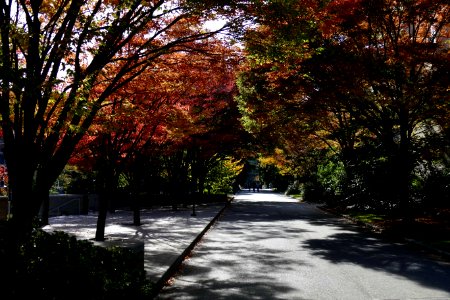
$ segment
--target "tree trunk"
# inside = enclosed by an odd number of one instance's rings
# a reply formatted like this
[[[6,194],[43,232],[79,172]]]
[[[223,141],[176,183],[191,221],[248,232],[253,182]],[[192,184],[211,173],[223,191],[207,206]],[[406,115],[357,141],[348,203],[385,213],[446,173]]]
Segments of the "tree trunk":
[[[116,194],[115,192],[117,189],[116,178],[114,169],[107,165],[104,169],[99,172],[98,182],[100,183],[99,202],[99,211],[95,239],[97,241],[104,241],[105,237],[105,230],[107,213],[110,208],[110,204],[112,197]]]
[[[48,225],[49,213],[49,202],[50,190],[52,186],[64,168],[65,164],[60,163],[54,164],[49,163],[46,165],[39,169],[36,175],[35,184],[35,189],[37,197],[40,203],[39,208],[42,212],[40,223],[42,225]]]
[[[413,213],[410,200],[410,192],[411,174],[413,166],[412,161],[410,145],[410,140],[408,124],[408,112],[405,108],[400,111],[400,141],[398,153],[398,160],[397,164],[398,168],[397,172],[398,178],[399,208],[400,212],[404,217],[405,221],[409,222],[413,216]]]
[[[107,179],[108,175],[104,175],[99,178],[100,183],[99,198],[99,211],[97,220],[97,224],[95,238],[96,241],[104,241],[105,237],[105,232],[106,220],[108,209],[108,203],[112,193],[111,193],[109,189],[110,187],[108,183],[109,180]]]
[[[96,241],[104,241],[105,239],[105,232],[106,220],[108,208],[108,201],[107,197],[108,197],[107,193],[104,191],[102,191],[99,196],[99,212],[97,220],[97,224],[95,238]]]
[[[33,189],[33,179],[31,167],[27,168],[22,165],[16,172],[14,177],[10,178],[11,200],[11,210],[12,216],[10,229],[16,237],[18,242],[26,238],[33,228],[33,223],[39,211],[42,201]]]
[[[9,176],[9,184],[11,199],[11,208],[13,229],[17,235],[18,239],[25,237],[30,233],[33,228],[33,223],[38,215],[43,203],[47,202],[44,206],[44,224],[48,223],[48,210],[49,190],[63,169],[70,155],[72,148],[67,148],[66,156],[61,156],[57,159],[49,158],[43,162],[38,162],[36,159],[44,154],[36,150],[37,146],[32,143],[17,144],[16,141],[9,139],[7,146],[5,140],[5,157],[7,164]]]
[[[41,204],[40,207],[40,211],[42,211],[42,213],[41,217],[39,221],[40,226],[44,226],[49,224],[49,199],[50,193],[49,190],[51,189],[46,186],[39,186],[39,184],[36,188],[36,196]]]
[[[132,200],[133,212],[133,225],[136,226],[141,226],[140,209],[140,207],[139,198],[138,198],[136,193],[132,193],[131,198],[132,196],[131,202]]]
[[[49,224],[49,212],[50,206],[49,199],[49,195],[43,200],[42,209],[42,213],[40,221],[40,223],[43,227],[44,226]]]
[[[38,198],[34,196],[31,187],[16,188],[16,184],[12,188],[11,207],[12,217],[10,222],[12,227],[8,228],[13,231],[13,235],[16,236],[18,242],[25,239],[31,232],[33,228],[33,222],[38,213],[38,208],[40,203]]]
[[[411,167],[410,154],[407,148],[405,150],[401,145],[399,152],[399,157],[396,159],[398,160],[396,164],[398,169],[396,173],[398,177],[397,181],[398,187],[398,197],[399,213],[404,217],[405,221],[410,221],[412,217],[413,211],[411,206],[410,197],[410,189]]]

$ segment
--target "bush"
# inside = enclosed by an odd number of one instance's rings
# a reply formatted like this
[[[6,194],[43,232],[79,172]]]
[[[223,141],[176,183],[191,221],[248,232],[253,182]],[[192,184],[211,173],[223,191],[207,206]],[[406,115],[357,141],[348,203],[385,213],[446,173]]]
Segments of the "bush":
[[[243,167],[239,161],[235,161],[231,158],[227,158],[227,159],[219,161],[214,167],[209,170],[208,175],[206,179],[205,185],[207,188],[206,192],[216,194],[230,194],[234,192],[233,185],[238,175],[241,171]]]
[[[324,189],[327,194],[331,196],[336,196],[342,194],[342,187],[343,181],[346,177],[345,169],[343,163],[340,161],[335,161],[330,159],[330,160],[318,165],[317,175],[318,181]]]
[[[429,168],[427,174],[424,176],[417,176],[416,183],[413,187],[417,191],[419,191],[423,206],[428,208],[433,207],[450,207],[450,179],[449,170],[446,168],[440,168],[436,167],[434,168]]]
[[[27,298],[31,295],[38,299],[142,299],[149,296],[151,289],[151,284],[145,279],[145,269],[141,268],[135,268],[137,258],[130,250],[119,248],[108,249],[95,246],[88,241],[79,241],[63,232],[58,232],[50,234],[38,229],[33,234],[30,240],[20,247],[19,259],[15,267],[15,274],[8,274],[12,280],[6,292],[8,299],[18,299]]]

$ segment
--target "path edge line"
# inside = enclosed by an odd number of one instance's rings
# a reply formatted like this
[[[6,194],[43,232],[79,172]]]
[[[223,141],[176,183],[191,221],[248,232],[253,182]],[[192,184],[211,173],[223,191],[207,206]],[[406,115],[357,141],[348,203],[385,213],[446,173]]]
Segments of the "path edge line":
[[[205,227],[189,245],[178,257],[154,285],[153,287],[152,298],[156,297],[167,283],[176,273],[180,268],[185,258],[189,256],[192,251],[195,247],[200,241],[209,229],[217,222],[220,217],[229,206],[234,199],[234,195],[229,199],[228,199],[224,206],[217,214]]]

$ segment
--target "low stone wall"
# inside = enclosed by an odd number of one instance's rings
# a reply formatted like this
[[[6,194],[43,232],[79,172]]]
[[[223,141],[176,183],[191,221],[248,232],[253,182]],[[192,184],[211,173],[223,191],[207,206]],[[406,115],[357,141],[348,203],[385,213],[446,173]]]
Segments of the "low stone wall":
[[[73,215],[86,214],[90,211],[98,211],[98,196],[95,194],[84,195],[82,194],[56,194],[54,195],[50,195],[49,204],[49,216],[69,215]],[[0,196],[0,220],[6,220],[8,212],[8,196]],[[42,214],[42,210],[41,208],[40,214]]]
[[[75,215],[86,214],[90,211],[98,211],[98,194],[51,194],[49,201],[49,217],[64,215]],[[194,203],[197,204],[202,204],[220,202],[226,202],[229,200],[229,196],[225,194],[213,195],[204,194],[200,197],[197,195],[182,196],[164,195],[157,194],[155,195],[146,194],[139,197],[141,208],[151,208],[157,206],[173,205],[174,204],[179,205],[183,204],[190,205]],[[8,209],[8,196],[0,196],[0,220],[6,220]],[[125,196],[116,200],[113,204],[114,208],[119,209],[130,209],[131,207],[130,199]],[[39,214],[42,215],[42,208]]]

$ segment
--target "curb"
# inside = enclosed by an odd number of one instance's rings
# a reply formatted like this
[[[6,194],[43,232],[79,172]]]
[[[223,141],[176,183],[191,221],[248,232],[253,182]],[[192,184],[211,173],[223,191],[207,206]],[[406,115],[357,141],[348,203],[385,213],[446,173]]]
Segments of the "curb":
[[[153,287],[153,291],[151,297],[152,299],[156,297],[164,287],[167,283],[176,273],[180,268],[185,258],[189,256],[192,251],[199,242],[210,228],[215,224],[220,217],[229,206],[234,199],[234,197],[228,200],[224,206],[218,213],[205,227],[189,245],[181,254],[172,264],[160,278]]]

